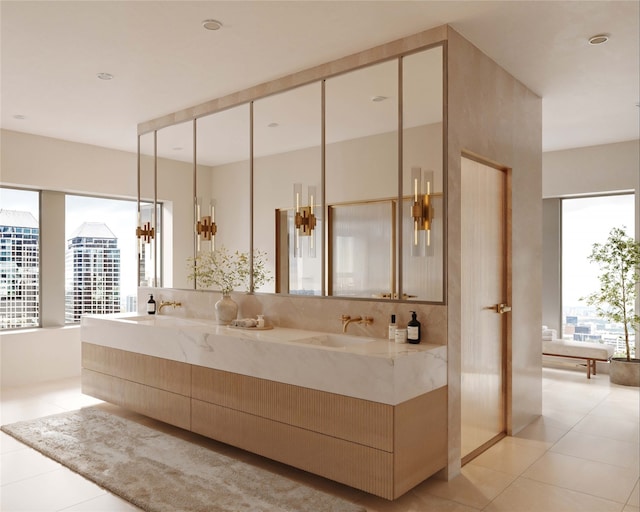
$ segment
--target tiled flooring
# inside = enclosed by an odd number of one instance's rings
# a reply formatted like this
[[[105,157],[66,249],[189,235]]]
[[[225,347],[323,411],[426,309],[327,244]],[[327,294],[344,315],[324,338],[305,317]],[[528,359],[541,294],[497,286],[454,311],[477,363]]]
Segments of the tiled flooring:
[[[607,375],[599,375],[588,381],[583,372],[546,368],[543,372],[543,416],[515,437],[507,437],[463,468],[461,475],[449,482],[435,479],[428,480],[394,502],[389,502],[303,472],[239,451],[237,456],[326,491],[365,505],[371,512],[444,512],[527,512],[640,512],[639,482],[640,464],[640,393],[638,389],[611,385]],[[48,512],[53,511],[98,512],[137,511],[134,507],[8,436],[0,432],[0,509],[5,512],[28,511]],[[2,390],[0,420],[2,424],[43,416],[98,403],[93,399],[81,394],[76,379],[40,387]]]

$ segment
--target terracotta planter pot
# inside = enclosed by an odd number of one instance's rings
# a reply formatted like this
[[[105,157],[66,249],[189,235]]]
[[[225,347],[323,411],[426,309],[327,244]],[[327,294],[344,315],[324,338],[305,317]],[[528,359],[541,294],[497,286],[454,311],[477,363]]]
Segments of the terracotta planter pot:
[[[616,384],[631,386],[640,387],[640,359],[632,359],[629,361],[624,357],[619,357],[610,359],[610,382]]]

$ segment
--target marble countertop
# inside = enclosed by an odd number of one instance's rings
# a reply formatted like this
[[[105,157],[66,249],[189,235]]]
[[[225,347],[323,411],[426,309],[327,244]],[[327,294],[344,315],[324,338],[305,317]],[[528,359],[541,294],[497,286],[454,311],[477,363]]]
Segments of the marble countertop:
[[[240,329],[218,325],[214,321],[162,315],[113,314],[83,316],[81,323],[81,341],[192,364],[388,404],[395,405],[446,385],[447,369],[447,346],[426,343],[413,344],[397,344],[387,340],[278,327],[266,330]]]

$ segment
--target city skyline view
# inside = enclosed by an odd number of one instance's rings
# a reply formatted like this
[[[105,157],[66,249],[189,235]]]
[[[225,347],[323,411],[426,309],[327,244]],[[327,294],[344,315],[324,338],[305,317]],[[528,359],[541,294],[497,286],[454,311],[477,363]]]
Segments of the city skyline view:
[[[74,232],[85,222],[104,222],[116,237],[121,258],[119,282],[120,292],[120,305],[123,311],[131,310],[136,305],[137,289],[137,241],[135,235],[135,229],[137,218],[137,205],[135,201],[100,198],[65,194],[65,249]],[[39,196],[38,192],[16,189],[0,188],[0,201],[3,209],[30,212],[40,223]]]

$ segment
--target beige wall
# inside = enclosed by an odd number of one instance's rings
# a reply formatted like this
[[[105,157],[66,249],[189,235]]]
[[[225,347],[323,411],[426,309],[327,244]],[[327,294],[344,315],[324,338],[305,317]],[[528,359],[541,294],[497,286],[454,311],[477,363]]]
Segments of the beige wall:
[[[542,192],[544,198],[584,195],[636,190],[640,187],[640,140],[543,153],[543,165],[544,175]]]
[[[460,466],[460,265],[461,231],[459,202],[460,198],[461,154],[466,151],[511,169],[512,234],[511,239],[512,254],[511,319],[507,355],[508,418],[507,425],[509,433],[516,433],[541,413],[542,404],[540,347],[539,336],[541,321],[541,198],[542,192],[541,99],[449,27],[448,32],[448,216],[448,353],[449,377],[449,476],[458,473]]]
[[[29,134],[2,129],[1,136],[0,180],[2,184],[75,193],[98,194],[105,196],[128,198],[135,198],[137,194],[137,180],[136,175],[137,159],[135,154]]]

